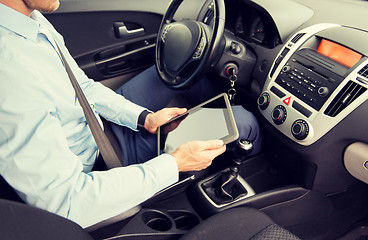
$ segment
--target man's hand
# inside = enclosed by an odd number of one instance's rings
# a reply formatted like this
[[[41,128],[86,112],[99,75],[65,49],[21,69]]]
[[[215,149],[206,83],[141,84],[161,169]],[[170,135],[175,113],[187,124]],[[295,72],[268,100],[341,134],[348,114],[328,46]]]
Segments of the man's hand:
[[[144,126],[147,131],[151,133],[157,133],[158,127],[159,127],[164,124],[171,120],[173,118],[186,112],[188,110],[185,108],[164,108],[164,109],[157,111],[158,112],[148,114],[146,118]]]
[[[176,151],[171,154],[176,160],[178,166],[178,170],[183,172],[188,171],[198,171],[207,168],[212,162],[214,158],[226,151],[226,145],[224,145],[223,141],[219,140],[212,140],[210,141],[195,141],[186,143],[178,147]]]

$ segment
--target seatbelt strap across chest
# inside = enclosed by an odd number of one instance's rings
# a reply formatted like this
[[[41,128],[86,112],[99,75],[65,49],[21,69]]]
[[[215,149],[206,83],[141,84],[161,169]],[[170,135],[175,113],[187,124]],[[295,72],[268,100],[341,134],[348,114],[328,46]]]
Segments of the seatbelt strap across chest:
[[[102,129],[97,119],[86,98],[69,65],[64,56],[57,43],[55,42],[58,51],[63,62],[68,75],[72,85],[74,89],[78,100],[82,108],[88,124],[95,140],[97,144],[99,150],[106,164],[109,169],[117,167],[122,167],[122,164],[112,146],[105,133]]]

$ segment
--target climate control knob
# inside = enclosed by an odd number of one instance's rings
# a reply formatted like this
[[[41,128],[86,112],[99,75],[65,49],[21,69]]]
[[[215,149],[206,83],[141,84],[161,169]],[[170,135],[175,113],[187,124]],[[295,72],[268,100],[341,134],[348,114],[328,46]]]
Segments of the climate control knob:
[[[301,119],[297,120],[292,124],[291,130],[292,134],[296,139],[301,140],[305,139],[308,136],[309,132],[309,126],[307,122]]]
[[[280,125],[285,122],[287,115],[287,111],[285,107],[281,105],[278,105],[273,109],[271,117],[275,124]]]
[[[263,92],[257,100],[257,103],[259,107],[261,110],[265,110],[269,105],[270,101],[270,95],[266,92],[264,92],[264,94]]]

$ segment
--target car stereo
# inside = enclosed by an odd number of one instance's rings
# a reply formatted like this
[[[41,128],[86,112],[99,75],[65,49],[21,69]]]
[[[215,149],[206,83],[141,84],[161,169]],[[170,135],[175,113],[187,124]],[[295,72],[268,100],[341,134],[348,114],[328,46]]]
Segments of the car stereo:
[[[293,94],[316,110],[319,111],[333,91],[339,86],[348,70],[356,64],[362,57],[362,55],[356,52],[338,44],[325,39],[322,39],[317,49],[302,49],[296,52],[283,68],[276,80],[279,85]]]
[[[303,30],[295,35],[285,45],[274,62],[262,92],[257,101],[260,112],[272,125],[292,140],[302,145],[311,145],[325,134],[365,100],[361,95],[367,95],[368,80],[367,76],[361,76],[360,71],[368,62],[367,53],[351,48],[349,43],[343,35],[348,32],[358,34],[360,38],[368,40],[368,33],[362,32],[337,25],[327,24],[319,24]]]

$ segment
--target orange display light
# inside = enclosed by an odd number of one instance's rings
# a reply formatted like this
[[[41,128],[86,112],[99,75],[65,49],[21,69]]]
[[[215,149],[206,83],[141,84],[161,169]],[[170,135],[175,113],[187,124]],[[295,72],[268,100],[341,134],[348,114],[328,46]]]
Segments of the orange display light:
[[[317,52],[323,55],[328,57],[333,60],[342,64],[350,68],[353,66],[361,59],[362,55],[350,49],[338,44],[325,39],[322,39],[322,40],[317,50]]]

